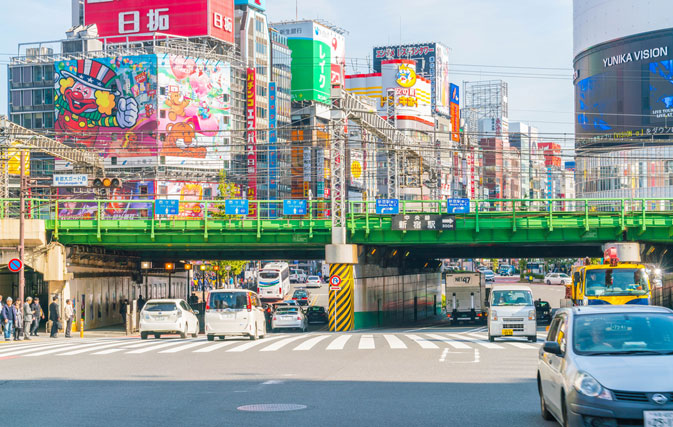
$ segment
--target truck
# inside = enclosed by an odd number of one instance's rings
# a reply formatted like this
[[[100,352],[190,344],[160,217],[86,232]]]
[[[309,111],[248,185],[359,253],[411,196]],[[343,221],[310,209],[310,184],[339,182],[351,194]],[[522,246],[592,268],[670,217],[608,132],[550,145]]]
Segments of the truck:
[[[445,312],[448,319],[453,323],[464,321],[485,323],[487,319],[487,308],[486,303],[491,285],[487,286],[485,275],[479,272],[472,273],[447,273],[445,277],[445,289],[446,307]]]

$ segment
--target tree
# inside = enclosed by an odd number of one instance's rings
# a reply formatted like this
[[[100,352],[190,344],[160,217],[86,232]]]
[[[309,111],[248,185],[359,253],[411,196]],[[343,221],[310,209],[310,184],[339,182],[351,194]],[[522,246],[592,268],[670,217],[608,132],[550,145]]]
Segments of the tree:
[[[233,199],[239,197],[239,190],[235,183],[229,182],[227,180],[225,171],[221,170],[219,174],[218,193],[215,199],[223,201]],[[218,203],[216,211],[211,214],[213,218],[228,219],[236,217],[235,215],[227,215],[225,209],[225,203]]]

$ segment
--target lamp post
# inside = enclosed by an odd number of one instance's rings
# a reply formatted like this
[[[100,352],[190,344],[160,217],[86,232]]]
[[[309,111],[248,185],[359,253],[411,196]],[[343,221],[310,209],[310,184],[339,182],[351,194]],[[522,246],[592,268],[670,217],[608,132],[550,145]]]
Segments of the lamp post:
[[[186,300],[189,301],[190,293],[190,272],[192,269],[192,265],[188,263],[184,263],[184,270],[187,271],[187,277],[186,296]]]
[[[206,281],[205,272],[207,267],[205,264],[201,264],[199,267],[202,272],[202,298],[204,305],[205,303],[205,298],[206,300],[205,293],[205,285]]]
[[[165,269],[168,273],[168,298],[172,298],[171,277],[172,273],[175,268],[175,267],[174,263],[167,262],[166,264],[165,262]]]
[[[141,268],[144,272],[146,298],[149,299],[148,276],[148,271],[152,266],[151,262],[149,261],[142,261],[141,264]]]
[[[220,266],[218,265],[213,265],[212,268],[216,275],[216,285],[218,289],[221,287],[220,284],[220,273],[219,275]]]

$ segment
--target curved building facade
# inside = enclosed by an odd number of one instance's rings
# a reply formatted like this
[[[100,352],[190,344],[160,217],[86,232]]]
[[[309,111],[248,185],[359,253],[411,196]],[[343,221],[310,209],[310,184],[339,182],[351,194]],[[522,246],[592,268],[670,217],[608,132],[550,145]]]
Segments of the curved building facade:
[[[673,14],[673,3],[669,0],[574,0],[574,69],[576,154],[577,158],[576,179],[578,197],[616,197],[639,198],[673,197],[673,22],[669,19]]]

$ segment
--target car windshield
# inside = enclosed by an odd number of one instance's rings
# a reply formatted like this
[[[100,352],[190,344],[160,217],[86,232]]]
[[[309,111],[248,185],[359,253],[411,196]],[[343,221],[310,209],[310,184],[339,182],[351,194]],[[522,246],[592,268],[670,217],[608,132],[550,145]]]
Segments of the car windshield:
[[[624,355],[673,354],[673,314],[665,313],[642,313],[612,313],[580,315],[575,317],[573,331],[573,346],[576,353],[586,355]]]
[[[293,293],[294,297],[306,297],[307,295],[306,291],[304,291],[298,290]]]
[[[210,299],[209,304],[211,309],[243,309],[247,307],[247,294],[244,292],[218,292],[210,294]]]
[[[161,311],[176,311],[178,306],[173,302],[147,302],[142,310],[147,311],[156,312]]]
[[[529,306],[533,305],[533,302],[531,292],[527,290],[497,290],[493,292],[493,306]]]
[[[617,296],[640,295],[645,295],[649,292],[648,277],[645,269],[639,268],[611,268],[609,269],[594,269],[586,271],[586,286],[585,295],[590,296]]]
[[[309,308],[310,311],[315,312],[323,312],[325,311],[324,307],[314,306],[313,306]]]
[[[318,276],[310,276],[309,275],[308,280],[320,280]]]
[[[298,314],[298,308],[294,307],[281,307],[283,308],[278,308],[276,311],[277,314]]]
[[[259,274],[259,278],[264,279],[276,279],[279,277],[279,273],[275,271],[261,271]]]

